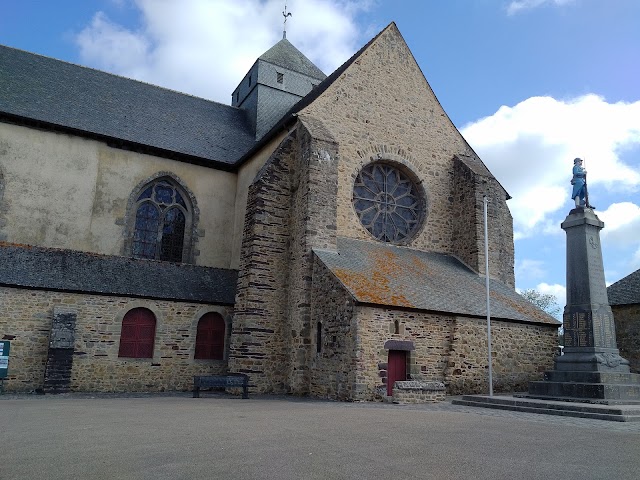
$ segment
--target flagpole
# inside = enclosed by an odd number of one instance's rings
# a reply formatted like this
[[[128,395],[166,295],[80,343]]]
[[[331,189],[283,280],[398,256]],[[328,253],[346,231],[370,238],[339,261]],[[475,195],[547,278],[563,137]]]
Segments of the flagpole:
[[[489,395],[493,397],[492,372],[491,338],[490,304],[490,294],[489,271],[489,260],[488,237],[487,214],[487,207],[488,203],[487,196],[484,194],[483,199],[484,229],[485,259],[485,273],[486,295],[487,319],[488,356],[489,378]]]

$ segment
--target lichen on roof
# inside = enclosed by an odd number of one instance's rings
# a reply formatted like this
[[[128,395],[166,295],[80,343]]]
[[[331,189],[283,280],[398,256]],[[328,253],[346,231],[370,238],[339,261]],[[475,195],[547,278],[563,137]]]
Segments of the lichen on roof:
[[[337,251],[318,249],[313,249],[317,256],[359,303],[442,312],[457,315],[486,316],[485,279],[467,267],[453,256],[375,242],[338,237]],[[511,288],[492,279],[490,291],[492,317],[525,322],[559,325],[558,321],[528,302]]]

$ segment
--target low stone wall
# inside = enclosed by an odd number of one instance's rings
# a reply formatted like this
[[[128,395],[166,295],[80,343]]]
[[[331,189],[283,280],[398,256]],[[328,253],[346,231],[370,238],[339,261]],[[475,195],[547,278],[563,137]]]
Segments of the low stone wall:
[[[411,343],[414,349],[407,352],[407,377],[414,380],[443,382],[449,395],[480,393],[488,391],[488,372],[486,326],[486,319],[449,316],[441,314],[360,306],[356,308],[357,324],[356,387],[353,398],[357,400],[382,400],[385,396],[389,350],[384,348],[389,340]],[[553,369],[554,352],[557,347],[557,326],[492,320],[492,342],[494,390],[498,392],[526,391],[529,381],[542,379],[543,371]]]
[[[6,392],[30,392],[44,388],[45,368],[49,352],[49,341],[54,311],[58,309],[75,313],[76,318],[72,368],[69,384],[70,391],[114,392],[157,391],[179,391],[192,389],[192,375],[221,374],[227,371],[227,360],[193,360],[198,319],[205,313],[215,311],[222,314],[225,319],[230,320],[231,308],[193,303],[57,292],[5,287],[0,287],[0,339],[11,341],[8,377],[5,382]],[[153,358],[120,358],[118,354],[122,319],[127,311],[137,307],[149,308],[156,316],[156,329]]]
[[[493,389],[498,392],[512,392],[527,391],[529,381],[541,380],[544,371],[553,369],[554,354],[558,346],[557,326],[502,321],[491,319],[492,345]],[[488,392],[487,328],[485,319],[456,317],[445,377],[448,393],[452,395]]]
[[[393,403],[410,403],[414,404],[423,403],[432,403],[444,401],[446,396],[446,389],[444,383],[440,382],[406,381],[396,381],[393,390]]]

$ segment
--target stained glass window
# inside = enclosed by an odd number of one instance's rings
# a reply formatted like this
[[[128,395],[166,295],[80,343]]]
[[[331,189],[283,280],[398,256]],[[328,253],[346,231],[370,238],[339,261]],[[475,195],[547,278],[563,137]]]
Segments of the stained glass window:
[[[189,210],[183,196],[173,183],[165,179],[160,179],[150,185],[138,196],[132,247],[134,257],[180,262],[183,260],[183,255],[187,217]]]
[[[414,182],[407,175],[397,168],[389,164],[383,163],[372,163],[362,169],[356,179],[353,192],[353,204],[356,212],[363,226],[378,240],[393,243],[400,243],[409,238],[417,231],[423,218],[424,206],[423,198]]]

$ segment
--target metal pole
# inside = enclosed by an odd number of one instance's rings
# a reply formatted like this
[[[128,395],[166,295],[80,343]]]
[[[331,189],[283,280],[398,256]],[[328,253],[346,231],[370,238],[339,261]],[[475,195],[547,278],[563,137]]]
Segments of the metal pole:
[[[485,194],[483,197],[484,212],[483,210],[484,218],[484,232],[485,254],[485,271],[487,320],[488,355],[489,377],[489,395],[493,397],[492,372],[491,338],[490,304],[490,294],[489,271],[489,259],[488,236],[487,207],[488,203],[487,197]]]

